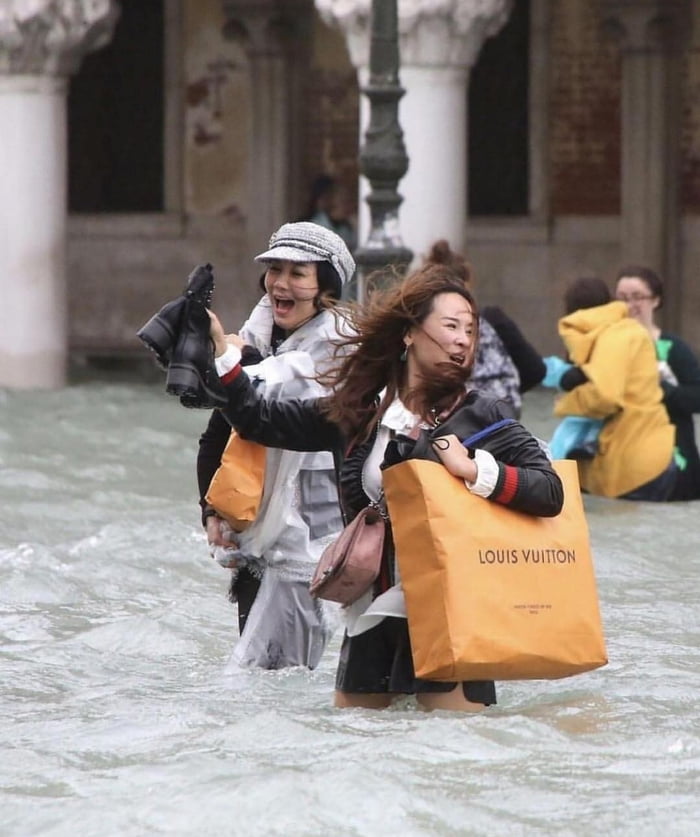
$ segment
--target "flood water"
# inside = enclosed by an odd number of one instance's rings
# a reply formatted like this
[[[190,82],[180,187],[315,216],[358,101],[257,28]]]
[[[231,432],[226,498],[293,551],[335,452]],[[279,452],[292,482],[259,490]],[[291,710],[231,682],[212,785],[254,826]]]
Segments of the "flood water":
[[[235,639],[235,608],[226,601],[226,572],[209,558],[198,517],[194,460],[206,413],[185,410],[157,384],[87,382],[56,393],[0,392],[0,831],[1,837],[141,837],[145,835],[436,835],[665,835],[700,835],[700,717],[697,693],[700,680],[700,504],[657,505],[586,498],[610,662],[604,669],[565,680],[500,683],[498,705],[476,717],[420,712],[410,699],[385,712],[332,709],[331,700],[339,634],[316,671],[237,672],[227,664]],[[526,395],[524,422],[545,437],[552,429],[549,393]]]

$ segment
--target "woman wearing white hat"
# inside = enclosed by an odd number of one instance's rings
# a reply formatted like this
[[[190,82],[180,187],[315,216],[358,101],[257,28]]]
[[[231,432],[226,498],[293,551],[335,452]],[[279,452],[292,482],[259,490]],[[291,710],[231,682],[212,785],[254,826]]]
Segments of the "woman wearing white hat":
[[[231,428],[217,409],[200,440],[197,469],[202,515],[212,554],[233,569],[230,597],[237,602],[240,637],[232,657],[237,664],[272,669],[298,665],[315,668],[335,625],[333,606],[310,598],[308,584],[321,552],[342,527],[332,456],[328,453],[306,453],[267,449],[264,495],[257,518],[245,532],[235,535],[233,559],[229,529],[205,499],[209,484],[220,463]],[[265,293],[237,334],[227,336],[228,341],[241,348],[247,373],[267,398],[311,397],[325,392],[315,378],[333,358],[336,340],[349,332],[337,305],[343,289],[355,272],[355,262],[340,236],[312,222],[285,223],[270,239],[269,249],[254,258],[266,267],[261,282]]]

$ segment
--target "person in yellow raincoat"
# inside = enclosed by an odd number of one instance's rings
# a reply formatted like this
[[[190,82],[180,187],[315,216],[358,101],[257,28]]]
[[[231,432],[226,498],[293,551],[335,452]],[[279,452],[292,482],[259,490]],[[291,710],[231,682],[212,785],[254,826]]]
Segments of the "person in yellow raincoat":
[[[678,472],[674,459],[674,430],[663,405],[654,345],[647,331],[629,315],[625,302],[612,301],[608,288],[601,279],[584,277],[575,281],[567,290],[565,298],[566,315],[558,322],[558,331],[566,347],[571,365],[559,379],[559,387],[565,392],[556,400],[554,412],[559,416],[582,416],[602,422],[596,446],[591,451],[591,458],[579,458],[579,471],[582,488],[592,494],[638,500],[665,501],[674,499]]]

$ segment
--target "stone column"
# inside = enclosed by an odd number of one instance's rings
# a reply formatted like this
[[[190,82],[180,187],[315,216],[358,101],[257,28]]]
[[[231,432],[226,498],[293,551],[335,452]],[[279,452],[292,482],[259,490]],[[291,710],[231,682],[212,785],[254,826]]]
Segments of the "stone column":
[[[507,20],[512,0],[398,0],[400,40],[400,83],[406,92],[400,103],[399,119],[409,160],[409,168],[399,187],[404,199],[400,209],[400,226],[404,243],[420,260],[435,239],[446,237],[455,249],[463,249],[467,214],[467,88],[470,71],[486,38],[495,34]],[[341,26],[346,36],[352,61],[358,72],[361,86],[366,84],[370,30],[370,0],[315,0],[318,10],[327,22]],[[360,212],[360,242],[364,241],[368,230],[367,214]],[[363,101],[360,122],[363,136],[367,123],[367,107]],[[360,195],[367,193],[363,183]]]
[[[308,63],[308,41],[311,27],[313,6],[312,0],[223,0],[226,23],[225,31],[229,36],[242,39],[249,57],[252,111],[252,156],[249,169],[249,204],[248,227],[249,239],[254,249],[266,246],[270,234],[282,223],[289,220],[291,207],[296,203],[301,188],[300,159],[301,94],[300,89],[301,76]]]
[[[67,341],[65,269],[66,208],[66,95],[68,75],[75,72],[84,53],[108,43],[119,11],[113,0],[3,0],[0,16],[0,386],[23,388],[50,388],[64,386],[66,378]]]
[[[622,59],[622,112],[621,116],[622,156],[621,261],[645,264],[661,272],[669,284],[669,297],[665,312],[667,325],[678,324],[681,301],[679,267],[679,203],[681,88],[680,57],[683,40],[690,27],[690,5],[688,0],[601,0],[604,31],[619,42]]]

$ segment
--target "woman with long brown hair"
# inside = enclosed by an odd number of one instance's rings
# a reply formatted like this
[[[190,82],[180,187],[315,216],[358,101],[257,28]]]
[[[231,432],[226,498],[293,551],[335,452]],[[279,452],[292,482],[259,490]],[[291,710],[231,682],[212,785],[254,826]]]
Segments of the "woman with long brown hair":
[[[242,436],[272,447],[300,450],[329,450],[333,453],[338,471],[341,503],[346,523],[370,503],[382,500],[382,467],[411,454],[411,449],[422,445],[454,475],[463,480],[465,490],[532,515],[555,516],[563,503],[562,484],[536,439],[520,424],[513,420],[494,434],[495,442],[468,449],[460,441],[504,418],[499,402],[467,389],[478,339],[478,308],[462,280],[446,265],[427,265],[387,290],[374,293],[365,307],[357,307],[352,315],[355,334],[342,341],[342,349],[352,347],[329,376],[330,396],[311,400],[265,400],[258,395],[241,366],[238,348],[228,345],[218,319],[212,314],[211,335],[215,345],[216,364],[230,400],[221,411]],[[378,581],[368,593],[347,608],[347,623],[336,680],[336,706],[387,707],[398,694],[415,694],[422,707],[474,711],[497,701],[493,681],[446,683],[415,678],[403,595],[389,536]]]

